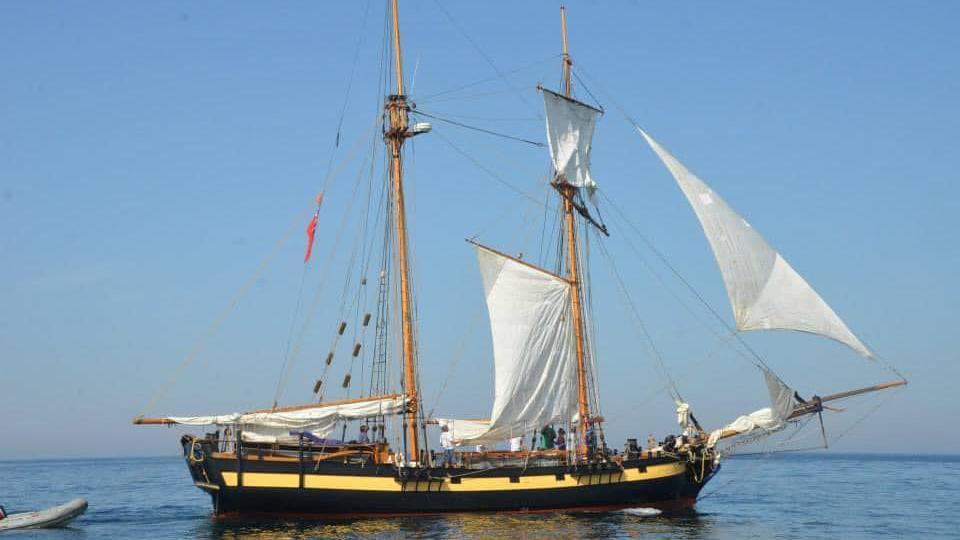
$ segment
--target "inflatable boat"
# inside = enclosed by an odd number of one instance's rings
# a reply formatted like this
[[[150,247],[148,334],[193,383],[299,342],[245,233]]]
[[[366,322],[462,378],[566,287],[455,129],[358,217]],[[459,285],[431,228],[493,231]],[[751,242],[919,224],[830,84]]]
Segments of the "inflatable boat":
[[[68,522],[84,513],[89,505],[83,498],[78,498],[61,505],[37,511],[10,514],[0,520],[0,532],[5,531],[21,529],[48,528],[65,526]]]

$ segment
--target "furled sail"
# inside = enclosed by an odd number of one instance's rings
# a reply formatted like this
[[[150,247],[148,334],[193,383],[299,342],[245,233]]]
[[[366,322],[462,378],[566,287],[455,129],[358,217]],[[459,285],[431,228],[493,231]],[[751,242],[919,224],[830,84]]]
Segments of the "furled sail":
[[[661,146],[642,129],[637,129],[672,174],[695,212],[710,243],[725,283],[738,330],[792,330],[817,334],[843,343],[867,358],[873,360],[873,354],[853,333],[822,298],[750,224],[726,204],[724,200]]]
[[[571,315],[571,289],[568,281],[560,277],[477,244],[477,252],[491,325],[495,368],[495,398],[488,429],[459,438],[461,443],[491,444],[530,432],[552,422],[569,421],[577,411],[577,385],[575,344]]]
[[[407,399],[401,395],[389,395],[360,400],[354,400],[280,409],[275,411],[267,410],[211,416],[179,417],[164,417],[161,423],[173,424],[230,426],[242,430],[246,439],[268,442],[272,442],[281,437],[289,436],[293,432],[308,432],[317,437],[323,438],[330,434],[339,422],[400,413],[404,411]]]
[[[708,440],[708,446],[712,447],[722,438],[745,435],[759,430],[770,435],[784,428],[787,420],[793,411],[796,404],[793,389],[787,386],[774,374],[767,369],[761,367],[771,400],[771,406],[740,417],[724,427],[712,432]]]
[[[543,89],[545,107],[547,136],[552,160],[555,171],[564,177],[569,184],[585,189],[591,198],[597,187],[590,173],[590,157],[593,134],[597,120],[602,113],[600,110],[549,90]]]

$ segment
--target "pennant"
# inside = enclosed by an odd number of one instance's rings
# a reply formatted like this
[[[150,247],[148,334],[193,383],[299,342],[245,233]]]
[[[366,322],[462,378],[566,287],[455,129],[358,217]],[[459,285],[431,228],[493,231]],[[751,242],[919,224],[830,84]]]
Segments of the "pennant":
[[[314,242],[320,207],[323,199],[323,193],[319,194],[316,199],[317,204],[317,208],[314,215],[306,228],[306,232],[308,240],[304,261],[304,265],[308,262],[311,256]]]

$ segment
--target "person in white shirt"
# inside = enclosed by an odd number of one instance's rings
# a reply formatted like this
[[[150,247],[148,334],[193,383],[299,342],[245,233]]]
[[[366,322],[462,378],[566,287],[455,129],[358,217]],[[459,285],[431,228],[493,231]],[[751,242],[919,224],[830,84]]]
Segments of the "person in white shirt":
[[[447,425],[443,425],[441,429],[440,443],[443,453],[442,461],[441,465],[446,466],[452,466],[454,461],[454,447],[453,434],[449,431],[449,427]]]
[[[519,437],[514,437],[510,439],[510,451],[514,452],[523,450],[523,436],[517,436]]]

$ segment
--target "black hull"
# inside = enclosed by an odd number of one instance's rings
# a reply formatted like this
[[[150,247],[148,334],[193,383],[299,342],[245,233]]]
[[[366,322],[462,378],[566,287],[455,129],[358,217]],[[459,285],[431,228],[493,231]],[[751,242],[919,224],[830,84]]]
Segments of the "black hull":
[[[600,485],[582,488],[547,490],[527,490],[506,492],[454,493],[443,492],[429,493],[373,493],[349,490],[294,490],[263,488],[239,488],[227,489],[214,496],[217,515],[250,515],[322,517],[327,516],[368,516],[410,514],[416,515],[464,512],[538,512],[561,511],[602,511],[633,507],[657,507],[667,511],[678,511],[691,508],[695,502],[698,490],[692,490],[685,482],[661,481],[637,488],[614,485]]]
[[[574,468],[562,466],[540,467],[503,467],[486,470],[452,469],[416,469],[401,471],[389,465],[283,461],[247,457],[241,461],[221,455],[206,456],[201,462],[187,460],[196,485],[211,495],[215,514],[219,516],[254,515],[280,515],[308,517],[419,514],[458,512],[531,512],[567,510],[598,511],[641,506],[656,507],[668,512],[691,508],[699,492],[715,471],[711,462],[687,461],[677,458],[656,458],[625,461],[621,465],[599,464]]]

